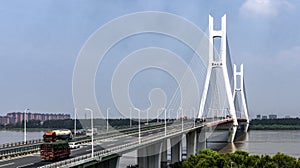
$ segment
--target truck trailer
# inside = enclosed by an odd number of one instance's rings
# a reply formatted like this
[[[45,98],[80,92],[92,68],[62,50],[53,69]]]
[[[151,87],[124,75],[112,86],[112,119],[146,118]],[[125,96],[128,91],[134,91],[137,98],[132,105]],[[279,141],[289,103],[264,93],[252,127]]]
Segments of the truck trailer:
[[[68,141],[72,139],[72,135],[70,130],[50,130],[52,131],[45,132],[43,136],[43,144],[40,145],[40,155],[43,160],[57,160],[65,158],[68,158],[70,155],[70,149]]]

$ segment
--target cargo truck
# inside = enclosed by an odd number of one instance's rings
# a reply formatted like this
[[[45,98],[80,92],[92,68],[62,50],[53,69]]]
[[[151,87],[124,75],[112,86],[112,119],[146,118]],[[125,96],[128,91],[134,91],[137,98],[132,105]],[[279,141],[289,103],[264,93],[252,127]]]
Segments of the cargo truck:
[[[72,139],[72,134],[70,130],[64,130],[66,129],[62,130],[52,130],[44,133],[43,138],[43,144],[41,144],[40,149],[40,155],[43,160],[57,160],[65,158],[68,158],[70,155],[70,149],[68,141]]]

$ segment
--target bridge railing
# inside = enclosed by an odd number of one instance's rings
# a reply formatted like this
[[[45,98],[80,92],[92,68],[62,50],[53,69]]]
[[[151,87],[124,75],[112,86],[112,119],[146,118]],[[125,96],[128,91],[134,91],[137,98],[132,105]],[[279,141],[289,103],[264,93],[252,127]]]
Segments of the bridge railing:
[[[40,145],[38,144],[33,144],[35,145],[26,146],[21,148],[17,148],[19,147],[4,150],[0,150],[0,160],[3,159],[12,158],[10,157],[15,157],[19,156],[24,155],[35,153],[40,151]]]
[[[36,139],[34,140],[30,140],[26,141],[16,142],[10,143],[0,144],[0,150],[4,148],[15,147],[28,145],[33,144],[40,143],[44,140],[40,139]]]
[[[65,167],[69,167],[69,165],[79,162],[87,162],[92,161],[96,159],[96,160],[102,157],[104,157],[110,155],[112,152],[117,154],[118,150],[123,149],[129,146],[136,145],[140,145],[135,142],[131,142],[133,143],[129,143],[114,147],[107,149],[102,150],[94,153],[94,157],[93,159],[91,154],[88,154],[81,156],[69,159],[57,162],[47,165],[40,167],[41,168],[48,168]]]
[[[19,142],[10,143],[2,144],[0,146],[0,160],[10,158],[28,154],[35,153],[39,151],[39,145],[43,142],[42,139],[38,139],[34,140],[31,140]]]

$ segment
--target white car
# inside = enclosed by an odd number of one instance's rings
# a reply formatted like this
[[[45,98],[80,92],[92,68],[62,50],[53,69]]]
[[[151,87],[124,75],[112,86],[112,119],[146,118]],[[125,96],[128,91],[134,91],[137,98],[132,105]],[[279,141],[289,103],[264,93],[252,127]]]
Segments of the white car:
[[[70,143],[69,144],[70,148],[73,149],[79,148],[81,146],[76,142],[72,142]]]

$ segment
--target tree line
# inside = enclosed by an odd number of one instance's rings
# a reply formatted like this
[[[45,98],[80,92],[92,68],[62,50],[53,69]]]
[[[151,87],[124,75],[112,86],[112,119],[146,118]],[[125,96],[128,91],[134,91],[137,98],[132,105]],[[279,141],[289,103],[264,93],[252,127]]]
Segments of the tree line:
[[[281,118],[277,119],[254,119],[250,121],[250,125],[300,125],[300,118]]]
[[[280,167],[293,168],[300,168],[300,160],[290,156],[280,153],[273,156],[265,155],[260,156],[258,155],[251,155],[244,151],[236,151],[233,153],[220,154],[217,152],[209,149],[205,149],[201,151],[196,155],[192,155],[185,161],[173,166],[173,167],[194,168],[212,168],[210,167],[229,168],[233,167],[236,168],[282,168]]]
[[[298,118],[282,118],[278,119],[255,119],[250,121],[250,130],[299,130],[300,128],[300,119]]]

